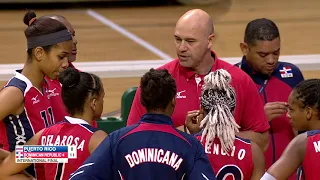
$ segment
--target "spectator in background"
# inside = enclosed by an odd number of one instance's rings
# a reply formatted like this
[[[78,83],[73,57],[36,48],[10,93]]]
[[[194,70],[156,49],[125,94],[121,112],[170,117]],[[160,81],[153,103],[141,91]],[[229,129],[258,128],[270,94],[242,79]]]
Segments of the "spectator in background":
[[[198,9],[187,11],[177,22],[174,34],[176,49],[178,58],[162,66],[158,69],[167,69],[175,80],[177,85],[176,104],[176,108],[172,116],[174,126],[184,130],[187,112],[200,109],[200,104],[201,88],[204,82],[203,79],[208,73],[219,69],[225,69],[230,73],[232,78],[231,83],[236,92],[236,108],[234,113],[236,121],[240,126],[240,131],[237,135],[243,138],[250,139],[258,144],[261,148],[265,150],[269,144],[268,137],[269,126],[263,108],[263,103],[259,100],[259,95],[253,82],[250,77],[238,68],[218,58],[215,52],[211,51],[211,47],[215,36],[212,19],[205,11]],[[131,125],[138,122],[146,110],[141,104],[140,99],[140,88],[138,88],[131,109],[128,119],[127,125]]]
[[[286,116],[287,106],[287,102],[289,95],[293,88],[300,82],[304,80],[303,76],[299,68],[292,64],[285,62],[279,62],[280,48],[280,36],[278,28],[274,22],[268,19],[263,18],[261,19],[256,19],[248,23],[245,32],[244,42],[240,43],[240,47],[243,54],[243,58],[241,62],[236,65],[249,75],[256,84],[260,97],[265,104],[264,109],[270,125],[270,145],[265,153],[266,161],[266,168],[268,168],[279,158],[286,147],[295,135],[289,120]]]

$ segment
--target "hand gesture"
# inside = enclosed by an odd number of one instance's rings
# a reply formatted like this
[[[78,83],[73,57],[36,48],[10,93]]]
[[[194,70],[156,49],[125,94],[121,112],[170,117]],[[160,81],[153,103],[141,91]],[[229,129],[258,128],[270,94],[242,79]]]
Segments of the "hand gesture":
[[[284,114],[287,110],[287,103],[285,102],[270,102],[266,104],[265,104],[264,108],[268,121],[270,121],[277,117],[278,117]]]

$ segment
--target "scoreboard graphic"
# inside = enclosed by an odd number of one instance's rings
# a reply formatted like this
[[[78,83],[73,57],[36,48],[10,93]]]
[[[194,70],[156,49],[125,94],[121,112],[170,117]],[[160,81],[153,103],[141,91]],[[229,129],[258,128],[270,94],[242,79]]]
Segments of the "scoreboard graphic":
[[[77,151],[76,146],[47,146],[35,145],[29,146],[31,145],[24,145],[22,146],[16,146],[16,163],[68,163],[68,159],[76,159],[77,157]]]

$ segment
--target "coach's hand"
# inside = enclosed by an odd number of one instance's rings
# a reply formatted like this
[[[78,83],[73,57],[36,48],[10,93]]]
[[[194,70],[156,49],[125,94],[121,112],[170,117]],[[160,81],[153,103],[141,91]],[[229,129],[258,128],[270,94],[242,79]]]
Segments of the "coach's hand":
[[[199,132],[201,131],[200,124],[201,121],[203,117],[202,116],[202,112],[201,114],[199,110],[192,110],[194,111],[190,111],[187,113],[186,122],[187,123],[185,123],[190,133],[190,134],[194,134]]]
[[[266,104],[265,104],[264,108],[267,118],[269,122],[275,118],[280,116],[284,114],[287,110],[287,103],[285,102],[270,102]]]

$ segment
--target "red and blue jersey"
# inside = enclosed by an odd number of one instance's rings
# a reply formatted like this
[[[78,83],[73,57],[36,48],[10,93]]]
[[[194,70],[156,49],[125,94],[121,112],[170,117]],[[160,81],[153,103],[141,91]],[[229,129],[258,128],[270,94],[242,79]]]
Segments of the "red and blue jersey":
[[[91,138],[93,134],[97,129],[92,127],[85,121],[81,119],[66,116],[64,121],[63,121],[45,129],[40,136],[38,144],[43,146],[47,145],[48,146],[57,145],[62,146],[69,145],[76,146],[77,150],[77,159],[69,159],[67,163],[52,163],[44,164],[45,172],[45,179],[50,180],[50,179],[54,180],[65,180],[69,179],[70,174],[77,170],[90,155],[89,148],[89,143]]]
[[[48,89],[48,85],[46,81],[43,82],[42,91],[33,86],[30,80],[19,72],[15,71],[15,76],[8,81],[4,88],[8,87],[13,86],[21,90],[24,96],[24,110],[21,114],[17,115],[9,115],[3,119],[0,123],[0,132],[1,144],[3,145],[3,149],[11,151],[11,152],[15,150],[15,145],[23,145],[32,137],[38,132],[43,129],[55,123],[54,117],[51,105],[49,99],[47,91]],[[43,168],[41,168],[36,165],[36,174],[35,171],[35,167],[32,165],[27,168],[27,172],[34,176],[37,174],[37,178],[43,177]]]
[[[116,180],[138,180],[165,179],[178,180],[182,179],[199,180],[207,179],[214,180],[215,176],[203,147],[199,141],[195,138],[174,128],[172,120],[169,116],[157,114],[145,114],[137,124],[120,129],[110,134],[97,148],[78,170],[71,176],[71,180],[93,179],[105,180],[109,179]]]
[[[211,148],[205,148],[205,152],[207,155],[211,165],[216,175],[217,180],[231,180],[235,179],[250,180],[253,172],[254,166],[252,155],[251,143],[250,140],[245,139],[237,137],[235,139],[233,148],[230,150],[229,155],[225,152],[224,152],[222,148],[221,141],[216,137],[213,141]],[[194,136],[200,141],[201,139],[202,133],[198,133]],[[205,137],[202,143],[204,147],[205,143]]]
[[[319,165],[320,157],[320,130],[313,130],[311,131],[307,131],[307,144],[306,148],[305,155],[302,165],[300,168],[300,172],[298,179],[303,180],[317,180],[319,179],[319,175],[320,163]]]

